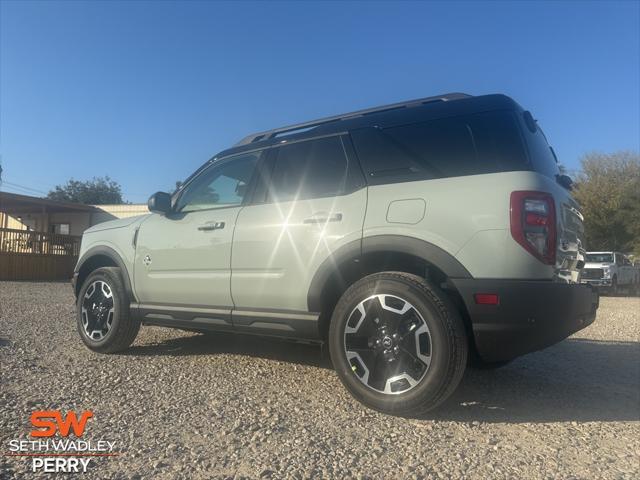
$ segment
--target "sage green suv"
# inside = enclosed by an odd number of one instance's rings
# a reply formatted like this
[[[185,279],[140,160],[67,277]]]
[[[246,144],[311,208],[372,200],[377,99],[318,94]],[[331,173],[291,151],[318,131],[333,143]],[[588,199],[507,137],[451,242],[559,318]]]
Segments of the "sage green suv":
[[[107,354],[128,348],[143,323],[190,330],[251,333],[327,343],[333,364],[345,387],[364,404],[381,411],[412,416],[436,407],[455,390],[470,359],[495,367],[518,356],[555,343],[593,322],[598,304],[597,292],[578,281],[584,260],[582,216],[570,194],[570,178],[560,174],[554,154],[532,115],[506,96],[449,94],[350,113],[251,135],[205,163],[172,195],[159,191],[148,200],[151,214],[99,224],[85,231],[74,278],[79,336],[90,349]]]

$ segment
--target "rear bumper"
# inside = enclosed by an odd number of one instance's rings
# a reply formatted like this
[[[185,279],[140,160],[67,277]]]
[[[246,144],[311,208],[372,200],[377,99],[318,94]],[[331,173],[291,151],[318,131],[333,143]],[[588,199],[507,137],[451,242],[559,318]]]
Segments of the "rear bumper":
[[[594,322],[599,302],[597,290],[588,284],[566,284],[546,281],[457,279],[452,280],[462,297],[470,317],[477,352],[484,361],[491,362],[509,360],[524,354],[545,348],[558,342]],[[477,305],[474,299],[475,293],[490,293],[499,295],[499,305]]]

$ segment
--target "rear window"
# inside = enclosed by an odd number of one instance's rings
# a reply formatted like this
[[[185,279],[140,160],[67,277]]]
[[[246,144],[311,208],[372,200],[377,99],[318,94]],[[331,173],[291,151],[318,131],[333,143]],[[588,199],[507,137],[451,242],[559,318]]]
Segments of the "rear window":
[[[534,134],[524,123],[523,130],[525,139],[533,167],[535,171],[551,178],[555,178],[559,171],[556,159],[541,128],[537,127]]]
[[[366,128],[350,132],[356,149],[371,183],[384,183],[460,176],[530,169],[524,149],[520,132],[513,111],[494,111],[466,116],[447,118],[388,128]]]

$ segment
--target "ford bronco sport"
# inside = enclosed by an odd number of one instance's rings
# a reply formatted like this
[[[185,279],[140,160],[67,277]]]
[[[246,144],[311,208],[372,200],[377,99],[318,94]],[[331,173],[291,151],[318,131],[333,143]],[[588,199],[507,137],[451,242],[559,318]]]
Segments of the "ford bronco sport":
[[[582,216],[570,194],[570,180],[560,174],[554,154],[532,115],[506,96],[449,94],[350,113],[250,135],[205,163],[172,195],[158,191],[149,200],[150,215],[102,223],[85,231],[74,278],[79,336],[91,350],[106,353],[121,351],[133,342],[142,323],[198,331],[227,331],[279,336],[326,343],[334,366],[345,387],[359,400],[374,409],[399,414],[417,414],[436,407],[456,389],[470,357],[493,366],[555,343],[590,324],[595,317],[599,297],[591,286],[578,283],[584,257]]]

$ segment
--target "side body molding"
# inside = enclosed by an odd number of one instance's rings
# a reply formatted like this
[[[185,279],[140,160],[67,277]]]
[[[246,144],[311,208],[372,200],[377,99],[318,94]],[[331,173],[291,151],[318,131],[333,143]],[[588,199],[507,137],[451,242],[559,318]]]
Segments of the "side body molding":
[[[455,257],[438,246],[417,238],[397,235],[375,235],[352,242],[340,248],[320,266],[312,281],[308,292],[307,301],[309,312],[319,312],[322,308],[322,294],[328,281],[336,271],[351,262],[355,265],[364,257],[378,253],[389,252],[413,255],[438,268],[450,278],[472,278],[471,274]]]

